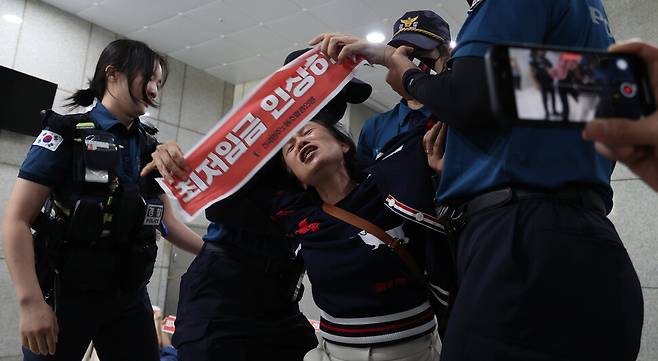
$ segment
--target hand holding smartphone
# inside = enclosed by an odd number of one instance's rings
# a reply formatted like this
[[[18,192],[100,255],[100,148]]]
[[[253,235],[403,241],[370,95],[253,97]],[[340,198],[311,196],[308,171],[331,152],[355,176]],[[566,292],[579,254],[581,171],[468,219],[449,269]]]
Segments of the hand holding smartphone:
[[[501,125],[567,127],[580,127],[596,118],[606,118],[617,117],[637,119],[655,112],[656,107],[655,100],[650,87],[645,63],[635,55],[523,45],[496,45],[486,54],[485,61],[492,108]]]

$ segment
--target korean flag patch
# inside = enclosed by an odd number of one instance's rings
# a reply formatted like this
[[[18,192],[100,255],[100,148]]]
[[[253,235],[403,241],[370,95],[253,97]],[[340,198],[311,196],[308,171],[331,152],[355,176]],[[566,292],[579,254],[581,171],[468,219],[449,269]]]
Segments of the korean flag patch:
[[[48,130],[42,130],[39,135],[33,143],[33,145],[39,146],[46,149],[54,152],[59,146],[63,141],[62,136],[52,131]]]

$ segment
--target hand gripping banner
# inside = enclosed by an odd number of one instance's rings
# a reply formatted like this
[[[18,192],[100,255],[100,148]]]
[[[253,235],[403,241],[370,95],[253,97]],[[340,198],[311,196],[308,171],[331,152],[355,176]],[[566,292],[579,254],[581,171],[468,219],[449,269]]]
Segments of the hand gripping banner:
[[[161,179],[157,180],[165,192],[175,199],[174,206],[180,209],[188,222],[212,204],[229,196],[238,190],[270,159],[277,154],[283,145],[333,98],[352,79],[354,70],[366,60],[361,60],[357,63],[349,59],[338,65],[327,57],[316,47],[286,65],[266,78],[239,105],[234,107],[223,119],[184,156],[190,166],[187,181],[174,177],[174,182],[170,184]]]

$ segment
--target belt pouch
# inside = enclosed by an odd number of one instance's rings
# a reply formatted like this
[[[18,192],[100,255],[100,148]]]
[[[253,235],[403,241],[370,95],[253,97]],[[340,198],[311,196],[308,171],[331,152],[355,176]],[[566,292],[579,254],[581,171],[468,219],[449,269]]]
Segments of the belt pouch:
[[[117,210],[114,215],[114,225],[116,232],[115,234],[129,236],[129,233],[137,231],[137,228],[144,219],[145,203],[143,199],[136,190],[131,187],[123,191],[120,196],[115,202],[115,209]]]

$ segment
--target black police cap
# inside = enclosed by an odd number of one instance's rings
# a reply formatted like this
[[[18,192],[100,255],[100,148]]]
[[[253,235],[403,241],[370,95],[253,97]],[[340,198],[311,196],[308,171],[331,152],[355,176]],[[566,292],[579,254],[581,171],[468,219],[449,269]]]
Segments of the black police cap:
[[[393,29],[393,36],[388,45],[395,47],[405,45],[426,50],[430,50],[436,48],[441,44],[449,43],[451,39],[449,27],[448,23],[435,12],[429,10],[407,11],[402,17],[395,22]]]

